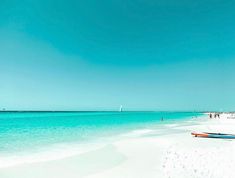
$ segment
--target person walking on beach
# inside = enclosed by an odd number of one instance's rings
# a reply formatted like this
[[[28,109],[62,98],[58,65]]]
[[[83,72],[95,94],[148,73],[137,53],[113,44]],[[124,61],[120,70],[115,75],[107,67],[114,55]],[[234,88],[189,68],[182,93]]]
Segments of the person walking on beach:
[[[212,114],[210,112],[209,117],[211,120],[212,118]]]

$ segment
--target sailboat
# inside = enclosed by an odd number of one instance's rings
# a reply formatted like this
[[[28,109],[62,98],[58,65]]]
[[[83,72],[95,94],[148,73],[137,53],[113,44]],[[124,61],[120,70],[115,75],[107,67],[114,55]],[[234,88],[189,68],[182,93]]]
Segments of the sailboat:
[[[123,109],[122,105],[120,105],[119,112],[122,112],[122,107]]]

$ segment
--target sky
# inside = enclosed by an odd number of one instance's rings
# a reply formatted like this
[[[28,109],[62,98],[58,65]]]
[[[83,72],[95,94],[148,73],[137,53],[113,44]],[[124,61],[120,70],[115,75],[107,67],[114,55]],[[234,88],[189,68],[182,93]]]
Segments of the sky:
[[[189,111],[207,110],[230,111],[235,110],[235,25],[235,0],[228,0],[101,0],[0,0],[0,107],[9,110],[118,110],[121,104],[124,110]]]

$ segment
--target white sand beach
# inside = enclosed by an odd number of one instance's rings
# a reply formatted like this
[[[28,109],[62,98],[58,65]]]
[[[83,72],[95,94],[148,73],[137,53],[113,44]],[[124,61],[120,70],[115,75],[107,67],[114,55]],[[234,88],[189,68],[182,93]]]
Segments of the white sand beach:
[[[235,163],[235,140],[225,139],[200,138],[191,136],[191,131],[218,132],[235,134],[235,119],[227,119],[231,114],[224,114],[218,119],[208,119],[208,117],[199,118],[195,118],[189,121],[187,125],[180,126],[168,125],[174,128],[175,132],[163,135],[159,135],[150,130],[143,132],[139,136],[135,136],[131,138],[125,138],[109,144],[102,148],[75,156],[63,159],[51,161],[27,164],[19,165],[0,169],[0,178],[78,178],[82,177],[91,178],[174,178],[204,178],[208,177],[215,178],[230,178],[235,177],[235,173],[233,170]]]

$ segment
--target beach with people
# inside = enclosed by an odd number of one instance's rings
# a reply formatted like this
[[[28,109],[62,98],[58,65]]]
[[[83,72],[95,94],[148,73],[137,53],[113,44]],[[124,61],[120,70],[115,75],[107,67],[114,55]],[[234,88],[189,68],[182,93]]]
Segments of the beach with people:
[[[60,0],[0,0],[0,178],[235,178],[235,69],[235,1],[208,0]]]
[[[210,132],[235,134],[235,119],[230,119],[233,113],[220,113],[220,118],[210,119],[210,113],[206,113],[196,117],[192,117],[174,122],[167,122],[166,118],[163,122],[159,116],[159,122],[164,123],[159,127],[152,127],[148,126],[122,134],[118,139],[111,140],[91,149],[87,149],[80,153],[76,153],[62,157],[55,157],[52,159],[43,159],[39,160],[34,157],[34,161],[30,160],[16,164],[5,166],[2,158],[0,161],[0,177],[3,178],[55,178],[67,178],[65,177],[76,178],[84,177],[91,178],[127,178],[131,177],[140,178],[144,177],[153,178],[175,178],[179,177],[184,178],[192,177],[203,178],[207,177],[220,178],[230,178],[235,176],[235,172],[231,171],[235,163],[235,140],[231,139],[218,139],[193,137],[190,133],[195,131],[200,132]]]

